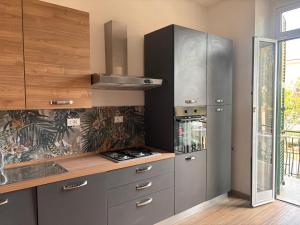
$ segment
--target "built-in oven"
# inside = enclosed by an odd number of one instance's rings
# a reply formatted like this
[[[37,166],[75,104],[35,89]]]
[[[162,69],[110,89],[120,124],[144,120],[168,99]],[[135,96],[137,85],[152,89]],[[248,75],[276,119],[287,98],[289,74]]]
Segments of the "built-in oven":
[[[176,154],[181,154],[204,150],[206,149],[206,137],[207,111],[206,106],[197,106],[195,107],[175,107],[175,117],[174,122],[175,130],[174,128],[175,133],[174,135],[175,141],[174,145]]]

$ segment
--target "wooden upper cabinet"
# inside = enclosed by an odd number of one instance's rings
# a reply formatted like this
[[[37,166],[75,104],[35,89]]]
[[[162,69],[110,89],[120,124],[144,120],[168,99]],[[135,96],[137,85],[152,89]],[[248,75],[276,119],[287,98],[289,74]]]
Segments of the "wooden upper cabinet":
[[[84,12],[52,4],[35,0],[23,0],[23,21],[24,43],[25,76],[26,96],[26,107],[30,109],[73,108],[86,108],[91,107],[91,91],[90,68],[90,53],[89,14]],[[51,101],[58,101],[57,104],[50,104]],[[71,100],[74,104],[68,104]]]
[[[24,74],[23,55],[23,46],[22,23],[22,4],[21,0],[0,0],[0,109],[20,109],[25,108]]]

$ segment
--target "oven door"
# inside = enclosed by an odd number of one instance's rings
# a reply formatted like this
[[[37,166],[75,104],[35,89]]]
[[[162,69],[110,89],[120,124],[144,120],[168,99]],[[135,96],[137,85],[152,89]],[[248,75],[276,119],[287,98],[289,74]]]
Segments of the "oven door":
[[[174,136],[175,140],[174,146],[175,144],[175,153],[179,154],[192,152],[199,151],[206,149],[206,121],[204,118],[194,117],[184,118],[186,117],[179,117],[175,118],[175,132]]]

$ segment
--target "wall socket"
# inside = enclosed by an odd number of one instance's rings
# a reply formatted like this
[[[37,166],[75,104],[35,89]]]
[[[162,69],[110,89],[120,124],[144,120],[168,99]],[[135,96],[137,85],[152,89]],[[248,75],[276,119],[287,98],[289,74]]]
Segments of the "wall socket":
[[[123,123],[123,116],[115,116],[114,119],[114,123]]]
[[[67,126],[69,127],[73,127],[80,126],[80,118],[70,118],[68,119],[67,120]]]

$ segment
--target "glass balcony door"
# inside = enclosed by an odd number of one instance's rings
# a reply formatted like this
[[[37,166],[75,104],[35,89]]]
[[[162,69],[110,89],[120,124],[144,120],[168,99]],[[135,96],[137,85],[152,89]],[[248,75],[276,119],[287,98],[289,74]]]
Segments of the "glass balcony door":
[[[253,106],[252,129],[252,205],[253,207],[273,201],[275,196],[275,152],[276,118],[276,106],[277,64],[277,41],[268,39],[255,38],[254,43],[254,58],[253,81]]]

